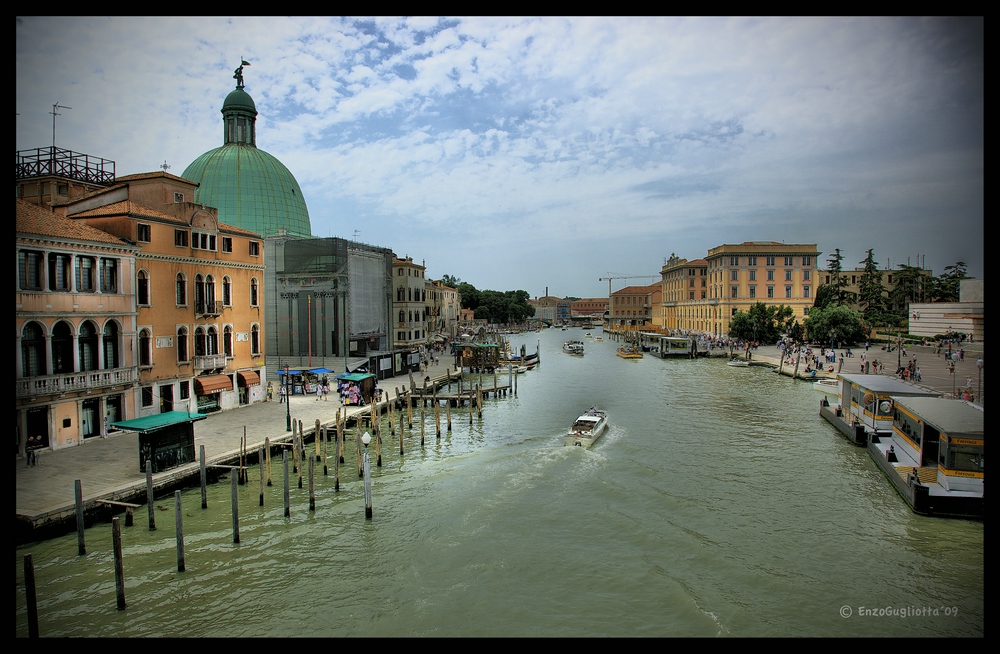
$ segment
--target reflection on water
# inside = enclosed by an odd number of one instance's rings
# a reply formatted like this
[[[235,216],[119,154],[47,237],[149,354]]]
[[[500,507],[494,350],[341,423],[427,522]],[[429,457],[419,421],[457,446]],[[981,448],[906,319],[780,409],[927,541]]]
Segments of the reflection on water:
[[[451,431],[436,439],[433,410],[424,410],[425,446],[420,449],[419,409],[405,437],[406,454],[399,456],[398,437],[384,434],[383,467],[373,467],[373,521],[365,521],[362,483],[358,480],[351,436],[338,494],[331,478],[317,477],[315,513],[308,512],[308,489],[291,484],[291,518],[283,517],[280,465],[261,509],[256,470],[240,490],[240,544],[233,545],[229,480],[209,488],[209,509],[201,510],[199,489],[183,493],[186,572],[177,573],[172,497],[158,500],[157,531],[149,532],[139,510],[135,527],[123,529],[127,611],[116,610],[110,525],[96,525],[86,533],[89,555],[77,557],[75,535],[16,550],[17,635],[27,635],[22,556],[33,553],[42,636],[983,636],[983,523],[923,518],[912,514],[864,452],[848,443],[818,416],[818,398],[809,385],[757,368],[730,368],[720,360],[624,360],[614,356],[615,341],[587,342],[584,358],[565,355],[559,347],[567,335],[558,331],[514,337],[514,345],[541,346],[541,367],[518,376],[518,396],[486,401],[482,420],[453,408]],[[613,424],[592,450],[563,446],[562,433],[581,411],[594,405],[609,411]],[[860,608],[940,607],[939,615],[926,617],[858,617]]]

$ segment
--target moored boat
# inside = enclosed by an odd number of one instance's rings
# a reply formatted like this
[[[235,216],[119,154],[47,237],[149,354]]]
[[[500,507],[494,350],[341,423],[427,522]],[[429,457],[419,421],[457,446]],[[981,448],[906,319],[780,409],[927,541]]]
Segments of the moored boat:
[[[575,420],[566,435],[565,445],[581,446],[588,448],[603,434],[608,425],[608,417],[606,412],[593,407]]]
[[[727,362],[727,365],[733,367],[748,367],[750,363],[746,360],[734,357]]]

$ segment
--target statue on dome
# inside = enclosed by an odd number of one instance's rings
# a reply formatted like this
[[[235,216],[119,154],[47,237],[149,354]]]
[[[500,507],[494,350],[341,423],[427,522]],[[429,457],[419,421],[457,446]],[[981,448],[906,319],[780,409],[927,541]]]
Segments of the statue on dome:
[[[234,77],[237,81],[237,88],[241,89],[244,87],[243,72],[243,67],[252,65],[241,58],[241,64],[234,72]]]

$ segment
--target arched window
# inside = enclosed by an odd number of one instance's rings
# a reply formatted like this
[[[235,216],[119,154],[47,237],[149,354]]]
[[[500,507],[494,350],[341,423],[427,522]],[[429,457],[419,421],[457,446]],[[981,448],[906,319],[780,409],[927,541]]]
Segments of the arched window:
[[[228,325],[224,327],[223,342],[224,352],[227,357],[231,358],[234,356],[233,351],[233,330],[231,326]]]
[[[110,319],[104,326],[103,341],[104,369],[113,369],[119,367],[119,358],[118,354],[119,348],[118,344],[119,338],[119,331],[117,323]]]
[[[205,290],[204,288],[206,305],[209,311],[209,312],[215,313],[215,307],[214,307],[216,295],[215,290],[215,281],[213,275],[207,275],[205,281]]]
[[[80,372],[96,370],[98,366],[97,351],[98,340],[96,326],[90,321],[86,321],[80,326],[79,335],[79,357],[80,361],[79,368]]]
[[[53,327],[51,344],[53,364],[53,372],[56,374],[69,373],[74,372],[73,349],[73,338],[70,326],[64,321],[60,321]]]
[[[185,362],[189,361],[188,344],[188,332],[187,328],[182,326],[177,329],[177,362]]]
[[[253,324],[251,327],[251,346],[252,354],[256,355],[260,354],[260,334],[259,325]]]
[[[207,331],[207,343],[206,341],[207,354],[212,355],[218,355],[218,333],[216,327],[210,326]]]
[[[404,301],[405,299],[405,292],[404,287],[400,286],[397,290],[397,301]]]
[[[258,306],[258,283],[256,277],[252,277],[250,284],[250,304],[253,308]]]
[[[195,331],[195,356],[206,356],[206,339],[205,328],[198,326]]]
[[[197,274],[194,283],[194,295],[195,309],[196,313],[205,313],[205,286],[203,278],[201,274]]]
[[[232,282],[230,276],[226,276],[223,278],[222,291],[222,301],[224,306],[232,306]]]
[[[405,311],[401,310],[399,312],[399,322],[401,323],[405,322]]]
[[[186,279],[183,273],[178,273],[176,277],[176,304],[179,306],[186,306],[187,304]]]
[[[137,304],[141,306],[150,306],[150,296],[149,277],[147,272],[141,269],[137,274],[137,283],[136,287],[137,299]]]
[[[29,322],[23,328],[21,341],[22,359],[22,372],[24,377],[41,376],[46,374],[46,363],[44,330],[38,322]]]
[[[142,329],[139,333],[139,366],[152,366],[152,341],[149,329]]]

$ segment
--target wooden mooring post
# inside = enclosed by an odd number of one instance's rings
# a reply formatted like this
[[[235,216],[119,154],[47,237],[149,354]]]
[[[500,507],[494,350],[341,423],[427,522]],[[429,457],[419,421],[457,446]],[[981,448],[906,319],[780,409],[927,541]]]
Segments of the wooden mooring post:
[[[289,480],[288,455],[287,450],[283,450],[282,453],[284,477],[283,499],[284,505],[284,517],[290,517]]]
[[[199,466],[200,478],[201,500],[201,509],[207,509],[207,479],[206,456],[204,445],[199,445]]]
[[[265,472],[264,468],[265,454],[265,447],[261,447],[258,454],[259,470],[259,506],[263,507],[264,505]]]
[[[117,606],[118,610],[122,610],[126,609],[123,559],[121,529],[119,519],[116,517],[112,519],[113,545],[114,566]]]
[[[183,515],[181,491],[177,490],[175,493],[175,533],[177,553],[177,558],[178,572],[185,572],[184,542],[182,520]]]
[[[85,526],[83,505],[82,480],[78,479],[74,483],[75,507],[78,541],[78,555],[86,555],[85,536],[84,538]]]
[[[231,468],[231,489],[232,511],[233,541],[236,545],[240,543],[239,526],[238,493],[238,488],[240,471],[236,468]]]
[[[147,458],[146,463],[146,489],[148,513],[149,530],[152,531],[156,530],[154,511],[154,495],[152,479],[152,464],[151,460]]]
[[[267,465],[266,478],[266,482],[268,487],[272,486],[271,458],[271,449],[269,437],[265,437],[265,442],[266,464]]]
[[[28,628],[28,634],[29,638],[39,638],[38,615],[35,578],[32,553],[24,554],[23,560],[24,578],[26,597],[26,604]]]

